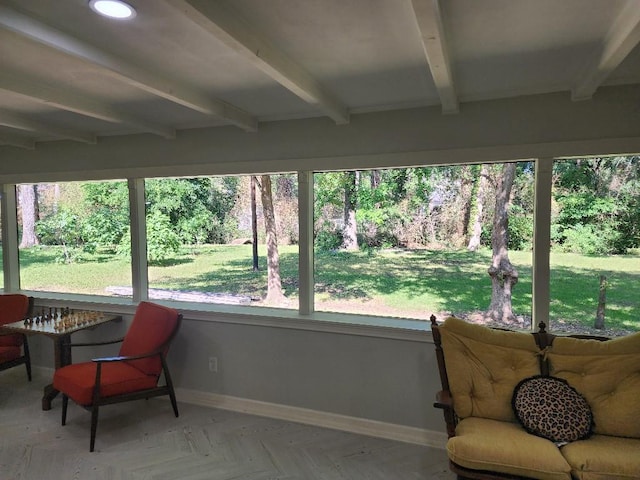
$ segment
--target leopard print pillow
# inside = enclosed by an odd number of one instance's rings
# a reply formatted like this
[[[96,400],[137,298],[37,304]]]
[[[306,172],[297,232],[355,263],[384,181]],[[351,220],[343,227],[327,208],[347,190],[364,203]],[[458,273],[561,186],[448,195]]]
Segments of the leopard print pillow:
[[[524,379],[515,387],[512,399],[512,404],[516,417],[523,427],[530,433],[550,440],[558,444],[562,444],[587,438],[592,433],[593,419],[591,409],[585,398],[564,380],[556,377],[535,376]]]

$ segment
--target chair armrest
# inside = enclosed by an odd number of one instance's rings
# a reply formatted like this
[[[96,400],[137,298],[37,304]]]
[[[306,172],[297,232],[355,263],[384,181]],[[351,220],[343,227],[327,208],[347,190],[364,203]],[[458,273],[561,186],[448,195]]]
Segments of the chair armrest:
[[[436,400],[434,403],[434,407],[438,408],[447,409],[453,409],[453,398],[448,390],[442,390],[436,393]]]
[[[104,357],[96,358],[92,359],[92,362],[101,363],[105,363],[121,361],[137,360],[138,359],[148,358],[157,355],[159,355],[163,352],[159,350],[147,354],[131,356],[122,356]]]
[[[70,343],[66,344],[66,346],[73,347],[77,347],[96,346],[113,344],[117,343],[121,343],[124,339],[124,337],[117,339],[98,342],[76,343]]]

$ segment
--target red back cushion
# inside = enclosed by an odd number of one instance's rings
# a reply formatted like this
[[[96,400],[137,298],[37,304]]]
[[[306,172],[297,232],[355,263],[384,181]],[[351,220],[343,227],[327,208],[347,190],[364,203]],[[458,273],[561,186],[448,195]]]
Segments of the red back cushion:
[[[138,306],[132,323],[128,330],[120,350],[120,356],[140,355],[155,351],[167,341],[178,326],[179,313],[175,309],[148,302],[141,302]],[[147,359],[134,360],[129,363],[147,375],[160,375],[162,367],[159,357],[152,357]]]
[[[28,313],[29,305],[29,297],[22,294],[4,294],[0,296],[0,325],[11,323],[24,319]],[[6,335],[0,336],[0,346],[20,346],[23,341],[23,336],[19,334],[12,335]]]

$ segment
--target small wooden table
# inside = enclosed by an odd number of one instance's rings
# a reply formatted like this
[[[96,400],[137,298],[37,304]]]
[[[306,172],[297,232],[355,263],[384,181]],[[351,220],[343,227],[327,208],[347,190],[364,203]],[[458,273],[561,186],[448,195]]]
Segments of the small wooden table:
[[[72,360],[71,356],[70,337],[72,333],[87,329],[92,329],[104,323],[115,321],[121,321],[122,317],[118,315],[111,315],[93,311],[71,311],[64,309],[55,312],[51,310],[44,310],[38,315],[31,318],[3,325],[2,329],[15,333],[20,333],[28,335],[41,334],[52,338],[54,342],[55,369],[71,364]],[[51,402],[59,392],[50,384],[44,387],[44,394],[42,400],[42,410],[51,410]]]

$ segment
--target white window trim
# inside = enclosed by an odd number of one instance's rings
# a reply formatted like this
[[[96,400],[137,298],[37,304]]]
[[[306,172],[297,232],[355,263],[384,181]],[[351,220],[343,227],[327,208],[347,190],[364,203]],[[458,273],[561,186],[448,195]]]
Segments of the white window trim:
[[[430,322],[421,320],[314,311],[314,252],[313,239],[314,171],[298,171],[299,214],[299,306],[297,310],[278,309],[265,307],[246,307],[180,302],[159,302],[180,309],[188,320],[207,321],[299,329],[419,341],[431,341]],[[132,314],[138,302],[148,299],[148,273],[146,256],[146,230],[144,178],[128,179],[130,209],[131,259],[133,298],[122,298],[34,291],[21,291],[35,297],[37,306],[58,306],[102,310],[123,314]],[[533,159],[535,166],[535,186],[532,312],[535,327],[541,321],[549,322],[549,283],[550,217],[553,158]],[[7,228],[8,224],[17,226],[15,184],[3,184],[2,189],[2,230],[5,292],[20,292],[17,228]]]

